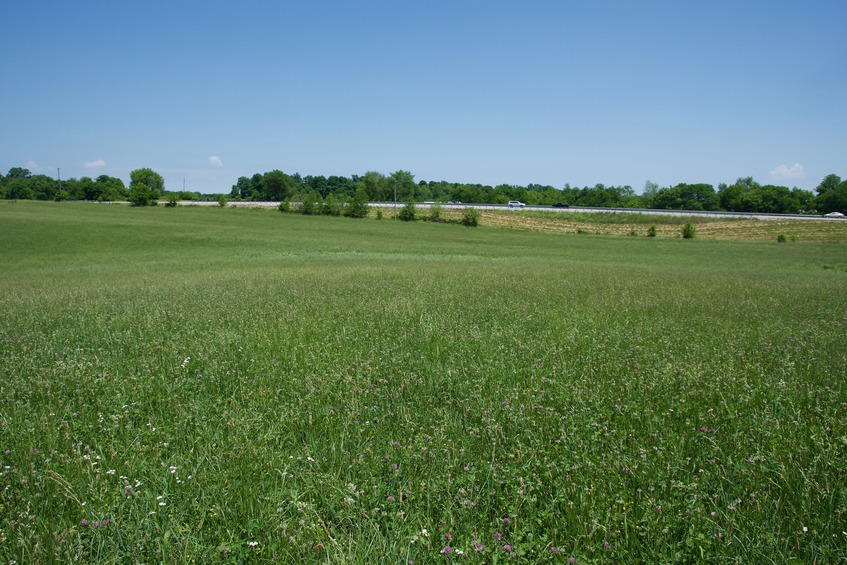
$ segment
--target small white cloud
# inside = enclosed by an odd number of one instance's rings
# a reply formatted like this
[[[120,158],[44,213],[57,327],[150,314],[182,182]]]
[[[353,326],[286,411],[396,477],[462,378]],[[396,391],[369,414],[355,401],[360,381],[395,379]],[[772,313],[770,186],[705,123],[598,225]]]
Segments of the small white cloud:
[[[28,160],[23,167],[31,171],[39,169],[40,167],[37,163],[32,160]]]
[[[774,180],[781,181],[785,181],[805,178],[803,166],[799,163],[795,163],[793,166],[789,166],[782,164],[770,171],[770,175]]]
[[[210,164],[214,166],[219,167],[223,166],[222,159],[218,156],[212,156],[208,159]]]
[[[83,166],[87,169],[93,169],[102,168],[106,166],[106,162],[102,159],[98,159],[98,160],[91,162],[85,162]]]

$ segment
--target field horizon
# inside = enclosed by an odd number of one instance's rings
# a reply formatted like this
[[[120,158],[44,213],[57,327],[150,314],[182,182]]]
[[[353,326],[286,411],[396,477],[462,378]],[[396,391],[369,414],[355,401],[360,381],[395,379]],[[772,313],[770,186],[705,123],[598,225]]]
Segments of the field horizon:
[[[670,222],[656,238],[643,237],[644,224],[613,221],[577,229],[536,215],[505,228],[483,211],[481,226],[310,216],[240,208],[155,207],[0,201],[0,246],[3,250],[0,304],[0,394],[0,558],[20,562],[439,562],[839,562],[847,552],[847,403],[845,323],[847,308],[847,241],[840,223],[824,223],[778,245],[786,226],[698,225],[698,238],[684,241]]]

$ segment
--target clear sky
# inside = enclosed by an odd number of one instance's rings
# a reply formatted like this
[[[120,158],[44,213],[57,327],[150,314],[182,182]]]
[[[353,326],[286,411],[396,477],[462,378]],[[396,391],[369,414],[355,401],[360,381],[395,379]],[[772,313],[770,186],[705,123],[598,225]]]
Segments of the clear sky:
[[[516,184],[629,185],[640,192],[648,179],[666,187],[680,182],[727,183],[751,175],[758,181],[812,189],[830,172],[847,177],[847,0],[762,1],[540,0],[246,1],[11,1],[4,4],[0,51],[0,172],[16,166],[63,178],[106,174],[128,180],[130,170],[149,166],[164,176],[167,188],[213,193],[228,192],[237,178],[276,169],[304,175],[343,175],[410,170],[418,180]]]

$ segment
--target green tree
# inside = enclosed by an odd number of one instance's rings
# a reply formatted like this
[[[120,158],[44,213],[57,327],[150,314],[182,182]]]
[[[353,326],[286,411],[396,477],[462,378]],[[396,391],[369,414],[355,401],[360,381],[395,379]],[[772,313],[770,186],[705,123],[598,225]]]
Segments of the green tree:
[[[646,208],[652,208],[653,200],[660,187],[657,183],[647,180],[645,183],[644,188],[642,194],[642,205]]]
[[[274,201],[280,201],[288,199],[292,193],[291,186],[291,178],[280,170],[273,170],[263,175],[261,182],[261,195],[262,199]]]
[[[368,196],[368,201],[389,201],[393,200],[393,194],[392,190],[389,186],[389,180],[381,173],[374,171],[368,171],[359,179],[357,188],[363,188]]]
[[[245,200],[249,200],[253,199],[254,193],[254,187],[251,179],[242,176],[237,179],[236,184],[232,186],[230,197]]]
[[[20,199],[23,200],[33,199],[34,195],[27,178],[21,177],[12,177],[6,182],[7,198],[14,200]]]
[[[121,179],[105,175],[100,175],[94,181],[97,187],[98,199],[101,198],[105,201],[114,201],[126,199],[128,195],[126,187]]]
[[[836,187],[825,191],[816,198],[817,211],[823,214],[833,212],[838,212],[847,213],[847,181],[839,183]]]
[[[57,181],[49,176],[38,174],[40,175],[33,175],[25,180],[27,181],[35,199],[40,200],[53,200],[57,190]]]
[[[414,175],[408,171],[399,170],[390,174],[389,179],[392,190],[396,184],[396,196],[398,201],[415,201],[416,197],[416,186],[414,180]]]
[[[368,194],[363,186],[359,186],[353,198],[344,209],[344,215],[353,218],[363,218],[367,216],[369,211],[368,198]]]
[[[165,189],[165,184],[162,176],[149,168],[142,168],[130,171],[130,191],[135,186],[140,185],[144,185],[148,195],[154,194],[157,198],[163,194]]]
[[[159,195],[157,191],[150,189],[145,183],[136,183],[131,185],[129,192],[128,200],[132,206],[154,206],[158,204],[158,199]]]
[[[20,178],[27,179],[31,177],[32,173],[27,169],[18,167],[11,168],[5,178]]]
[[[818,195],[821,195],[827,192],[836,188],[841,182],[840,177],[834,174],[828,174],[816,188],[815,190]]]

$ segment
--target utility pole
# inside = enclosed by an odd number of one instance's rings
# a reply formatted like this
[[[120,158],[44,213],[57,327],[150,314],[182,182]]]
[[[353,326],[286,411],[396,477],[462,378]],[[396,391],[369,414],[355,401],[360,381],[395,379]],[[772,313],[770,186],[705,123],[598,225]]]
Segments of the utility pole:
[[[397,212],[397,180],[395,176],[394,183],[394,220],[396,220]]]

